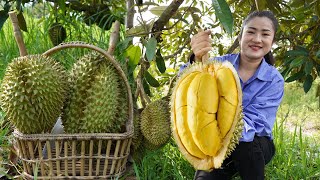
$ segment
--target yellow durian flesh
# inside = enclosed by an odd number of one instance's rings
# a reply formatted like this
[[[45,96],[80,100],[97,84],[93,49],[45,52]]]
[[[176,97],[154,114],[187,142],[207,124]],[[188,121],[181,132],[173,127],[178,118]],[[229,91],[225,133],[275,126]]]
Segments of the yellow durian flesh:
[[[180,151],[185,157],[196,169],[209,170],[220,167],[223,161],[226,157],[226,153],[230,151],[230,147],[236,146],[231,143],[231,139],[240,136],[241,132],[239,125],[241,120],[241,109],[242,95],[241,88],[237,73],[230,62],[218,62],[214,61],[203,64],[201,63],[195,63],[185,70],[178,80],[172,94],[171,101],[171,112],[173,136],[178,146]]]
[[[191,132],[193,139],[195,143],[201,150],[201,151],[207,155],[214,156],[217,151],[220,147],[220,140],[219,131],[217,127],[216,118],[216,114],[218,107],[218,95],[216,81],[214,77],[208,73],[199,73],[192,81],[190,84],[187,95],[188,118],[187,119],[189,128]],[[210,139],[215,139],[218,141],[210,141]]]
[[[193,72],[183,79],[179,85],[179,86],[174,103],[175,103],[175,107],[174,111],[177,112],[174,114],[180,114],[179,116],[175,117],[176,119],[174,120],[180,139],[187,150],[190,154],[196,157],[200,158],[204,158],[205,154],[197,147],[192,139],[192,136],[187,124],[187,123],[188,122],[183,120],[187,118],[188,114],[187,113],[187,97],[188,87],[190,83],[196,75],[200,73],[201,72]]]

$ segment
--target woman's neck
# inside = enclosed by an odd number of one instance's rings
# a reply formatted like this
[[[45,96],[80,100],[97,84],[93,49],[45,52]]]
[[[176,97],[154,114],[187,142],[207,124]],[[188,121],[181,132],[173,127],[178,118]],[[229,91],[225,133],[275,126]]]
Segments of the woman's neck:
[[[258,60],[251,60],[245,57],[242,57],[240,53],[240,56],[239,69],[238,69],[240,77],[241,78],[243,82],[245,82],[251,78],[254,74],[258,68],[261,63],[262,59],[260,61]]]

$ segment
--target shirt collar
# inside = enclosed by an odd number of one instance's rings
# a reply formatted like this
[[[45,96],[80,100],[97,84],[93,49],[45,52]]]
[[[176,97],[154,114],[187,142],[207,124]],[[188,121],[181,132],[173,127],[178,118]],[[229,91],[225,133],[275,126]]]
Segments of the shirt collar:
[[[253,76],[255,78],[257,78],[263,81],[272,81],[272,78],[270,73],[272,68],[273,67],[266,62],[264,56],[262,62],[260,65]],[[238,53],[234,60],[231,62],[235,68],[238,73],[239,64],[240,60],[240,53]]]

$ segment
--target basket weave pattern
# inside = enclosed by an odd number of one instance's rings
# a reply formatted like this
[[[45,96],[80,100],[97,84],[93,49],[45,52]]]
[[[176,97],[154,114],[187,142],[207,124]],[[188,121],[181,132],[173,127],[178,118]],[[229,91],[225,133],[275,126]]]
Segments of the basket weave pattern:
[[[44,55],[49,56],[59,51],[69,48],[86,48],[97,52],[105,56],[107,60],[113,64],[119,75],[125,83],[128,96],[128,113],[129,117],[126,126],[126,131],[123,133],[99,133],[67,134],[23,134],[17,131],[13,133],[18,149],[18,155],[22,162],[24,170],[23,174],[25,178],[30,179],[107,179],[120,177],[124,174],[132,140],[133,132],[133,104],[131,94],[131,90],[126,76],[116,61],[105,51],[95,46],[80,42],[72,42],[59,45],[45,52]]]

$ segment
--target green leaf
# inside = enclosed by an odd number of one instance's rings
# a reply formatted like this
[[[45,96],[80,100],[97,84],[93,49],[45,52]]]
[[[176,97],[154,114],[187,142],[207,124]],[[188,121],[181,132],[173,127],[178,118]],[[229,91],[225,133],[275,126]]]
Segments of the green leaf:
[[[28,32],[27,27],[27,25],[24,17],[22,12],[19,12],[17,15],[18,22],[19,26],[22,31]]]
[[[2,27],[9,16],[8,13],[10,9],[11,6],[8,2],[3,6],[3,10],[0,11],[0,29],[1,31]]]
[[[313,81],[313,77],[310,75],[309,74],[306,78],[306,79],[303,85],[304,89],[304,92],[307,93],[310,89],[312,85]]]
[[[313,62],[311,61],[307,61],[305,64],[304,71],[306,75],[311,74],[311,72],[313,68]]]
[[[156,63],[158,70],[162,73],[164,73],[166,70],[165,62],[161,54],[160,49],[158,49],[156,55]]]
[[[301,49],[287,51],[285,54],[285,56],[291,57],[304,56],[308,56],[309,54],[309,52],[305,49],[299,48]]]
[[[220,44],[219,43],[218,48],[219,55],[223,55],[223,46],[224,45]]]
[[[316,92],[316,97],[320,97],[320,84],[318,84]]]
[[[157,40],[153,37],[151,38],[150,38],[146,45],[146,56],[148,60],[148,61],[152,61],[154,57],[156,52]]]
[[[143,84],[142,82],[144,90],[147,95],[151,97],[152,96],[149,85],[145,79],[143,79]]]
[[[300,71],[296,73],[291,76],[284,81],[287,82],[292,82],[296,80],[300,79],[304,76],[304,72],[302,71]]]
[[[1,10],[0,13],[0,29],[2,29],[2,27],[9,16],[8,17],[8,12],[4,10]]]
[[[257,10],[261,11],[266,9],[266,4],[267,4],[266,0],[255,0]]]
[[[306,57],[298,57],[294,59],[293,59],[290,64],[291,69],[292,68],[301,66],[304,62],[305,58]]]
[[[153,14],[157,16],[161,16],[161,15],[165,10],[168,6],[157,6],[152,8],[149,10],[152,14]]]
[[[319,60],[320,58],[320,50],[318,50],[316,54],[316,56]]]
[[[141,48],[138,46],[131,45],[127,48],[126,53],[126,55],[129,59],[128,66],[132,68],[133,70],[138,63],[139,63],[141,56]]]
[[[145,71],[144,76],[149,85],[151,85],[153,87],[159,87],[160,85],[158,81],[147,71]]]
[[[221,23],[223,27],[224,27],[228,34],[232,35],[233,27],[233,19],[231,11],[229,7],[229,6],[225,0],[212,0],[212,4],[215,10],[215,13],[217,17]]]

